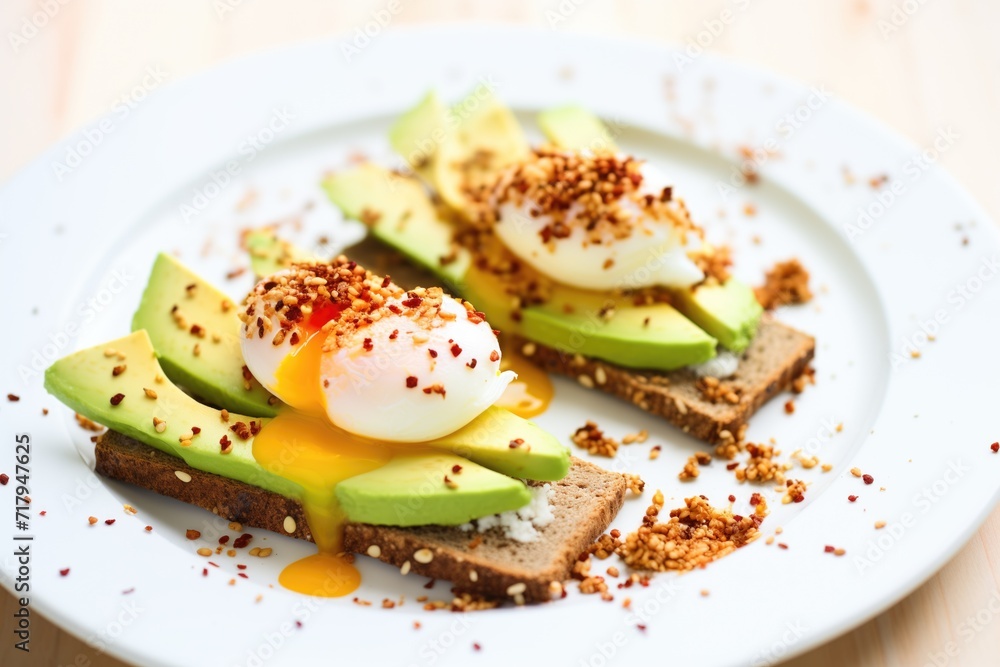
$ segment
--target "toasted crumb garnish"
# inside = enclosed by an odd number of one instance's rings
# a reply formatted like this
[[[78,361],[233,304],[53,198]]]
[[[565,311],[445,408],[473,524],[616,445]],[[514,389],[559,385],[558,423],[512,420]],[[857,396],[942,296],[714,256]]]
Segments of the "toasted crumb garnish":
[[[745,545],[759,536],[758,528],[764,518],[755,513],[748,517],[734,515],[731,511],[716,509],[703,497],[695,496],[685,500],[685,507],[670,511],[670,519],[665,523],[657,523],[657,518],[664,504],[663,492],[657,491],[638,531],[628,535],[616,551],[630,567],[657,571],[688,570],[703,566]]]
[[[785,262],[777,262],[773,268],[766,272],[764,284],[754,290],[757,299],[765,309],[771,310],[779,306],[807,303],[813,295],[808,286],[809,276],[808,272],[797,259],[792,259]]]
[[[605,435],[595,422],[588,420],[585,425],[577,429],[572,436],[572,441],[578,446],[586,450],[590,454],[609,457],[614,457],[618,449],[619,445],[618,441]]]

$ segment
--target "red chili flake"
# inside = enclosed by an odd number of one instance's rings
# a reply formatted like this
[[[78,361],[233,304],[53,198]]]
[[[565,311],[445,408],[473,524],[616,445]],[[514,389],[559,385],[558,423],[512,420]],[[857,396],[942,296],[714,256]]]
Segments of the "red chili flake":
[[[490,354],[490,361],[495,362],[499,360],[500,358],[499,352],[495,350],[493,350]]]
[[[68,575],[70,571],[70,568],[64,568],[66,569],[61,569],[59,570],[59,574],[64,577]]]
[[[824,552],[827,553],[832,553],[835,551],[835,547],[834,547],[830,545],[826,545],[824,548]]]
[[[237,568],[241,570],[245,570],[247,566],[244,564],[237,564]]]
[[[232,443],[228,436],[224,434],[220,440],[220,445],[222,450],[224,451],[230,448]]]
[[[9,476],[6,474],[0,474],[0,485],[7,485],[9,481]]]
[[[432,578],[423,585],[424,588],[429,590],[433,588],[437,580]]]
[[[429,349],[428,351],[431,358],[436,358],[438,355],[437,351],[432,349]]]
[[[777,545],[779,548],[787,550],[789,548],[787,544],[783,543],[778,543]]]
[[[458,357],[461,353],[462,352],[462,348],[457,344],[453,344],[450,349],[451,352],[454,357]]]
[[[121,403],[125,396],[123,393],[118,393],[110,398],[110,404],[113,406],[117,406]]]
[[[19,396],[12,393],[8,393],[7,396],[8,401],[12,402],[16,402],[20,400]]]
[[[363,341],[363,349],[366,351],[371,351],[373,348],[373,343],[371,338],[367,337]]]
[[[755,492],[751,495],[750,501],[749,501],[751,506],[756,506],[761,502],[761,497],[759,493]]]
[[[480,651],[482,647],[481,646],[478,642],[474,642],[476,643],[473,643],[473,649],[476,651]]]
[[[638,630],[645,632],[647,628],[648,627],[644,624],[637,624],[636,626]]]
[[[460,473],[462,469],[461,465],[456,464],[452,467],[452,471],[455,475],[456,474]]]
[[[196,435],[200,434],[201,430],[201,428],[196,426],[192,426],[191,430],[192,434]]]
[[[208,576],[208,570],[207,568],[203,568],[202,575],[206,577]]]
[[[858,498],[858,496],[856,495],[849,495],[848,498],[849,502],[855,502]]]
[[[870,485],[874,482],[874,478],[869,474],[865,474],[861,477],[866,485]]]
[[[214,567],[218,568],[219,566],[217,563],[210,561],[209,560],[208,564]]]
[[[242,572],[238,572],[238,576],[245,579],[248,579],[248,575]]]
[[[104,521],[106,525],[112,525],[117,521],[114,519],[108,519]]]
[[[44,510],[39,513],[39,516],[45,516],[47,513],[47,511],[44,511]]]
[[[193,324],[190,329],[190,333],[195,336],[200,337],[205,337],[205,332],[204,328],[197,324]]]
[[[125,364],[115,366],[112,370],[113,377],[116,377],[122,374],[127,369]]]
[[[398,329],[394,329],[392,333],[389,336],[389,340],[394,340],[398,338],[399,331]]]
[[[153,529],[151,525],[147,525],[146,527],[145,525],[145,531],[147,532],[151,532]]]
[[[997,453],[1000,449],[1000,442],[994,442],[989,448],[993,451],[991,452]]]
[[[123,595],[127,595],[133,593],[135,590],[134,586],[133,588],[130,588],[123,591],[122,592]]]
[[[784,410],[786,414],[791,414],[795,412],[795,405],[792,400],[788,400],[784,405]]]
[[[391,283],[391,279],[389,275],[386,275],[383,279],[381,286],[383,288],[387,288]]]
[[[417,308],[422,302],[422,298],[411,294],[409,298],[402,301],[402,305],[408,308]]]
[[[246,547],[250,542],[253,536],[250,534],[243,534],[233,542],[233,547],[238,549]]]
[[[250,432],[252,436],[256,436],[260,431],[262,427],[262,422],[255,420],[250,420],[249,426]]]
[[[230,536],[228,535],[224,535],[220,537],[218,541],[220,545],[223,545],[229,542],[230,538]]]
[[[524,438],[517,438],[509,441],[509,448],[514,449],[519,447],[524,444]]]
[[[733,470],[739,466],[739,462],[733,462],[726,465],[726,469],[731,471],[732,470]]]
[[[406,388],[415,388],[418,383],[418,378],[415,376],[408,376],[406,379]]]
[[[735,502],[736,498],[734,495],[729,495],[728,498],[729,502]]]
[[[471,369],[475,369],[477,365],[477,361],[474,357],[471,361],[465,365]]]

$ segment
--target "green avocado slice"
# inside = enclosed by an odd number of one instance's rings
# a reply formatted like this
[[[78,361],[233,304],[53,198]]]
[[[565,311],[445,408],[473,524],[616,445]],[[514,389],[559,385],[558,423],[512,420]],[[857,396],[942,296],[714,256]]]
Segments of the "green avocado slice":
[[[752,288],[735,278],[730,277],[723,285],[703,285],[687,290],[677,290],[673,293],[678,297],[678,308],[697,325],[718,339],[721,345],[737,353],[742,353],[749,345],[756,333],[763,309],[757,300]]]
[[[492,182],[500,171],[526,157],[530,149],[522,128],[509,108],[499,102],[485,85],[476,88],[459,103],[450,108],[446,107],[433,92],[400,118],[389,131],[390,143],[418,175],[430,184],[447,204],[459,212],[469,210],[470,200],[468,189]]]
[[[572,150],[612,151],[616,149],[611,133],[602,121],[586,109],[575,105],[568,105],[543,111],[538,114],[537,122],[545,137],[555,146]]]
[[[290,266],[293,262],[311,259],[310,255],[304,252],[293,244],[280,238],[272,227],[250,230],[243,236],[243,244],[249,253],[252,271],[257,279],[271,275]]]
[[[669,370],[706,361],[715,355],[717,341],[667,304],[635,306],[622,299],[617,302],[609,296],[556,284],[551,300],[543,305],[523,308],[520,322],[511,317],[509,304],[502,288],[493,276],[475,267],[466,251],[455,249],[452,241],[454,226],[439,216],[423,187],[414,179],[392,173],[374,164],[366,164],[328,176],[323,185],[332,202],[348,217],[369,220],[372,235],[434,273],[448,289],[470,300],[486,313],[492,325],[568,352],[584,354],[626,366]]]
[[[515,478],[542,481],[555,481],[563,478],[570,468],[570,451],[553,436],[533,423],[497,406],[492,406],[468,424],[451,434],[423,444],[460,455],[485,467]]]
[[[531,500],[531,494],[524,483],[507,476],[469,462],[458,456],[441,453],[397,457],[378,469],[349,478],[337,485],[336,494],[343,510],[352,521],[377,525],[411,526],[432,523],[436,525],[458,525],[476,518],[523,507]]]
[[[271,417],[277,414],[281,403],[254,380],[245,378],[236,306],[227,296],[170,255],[162,253],[157,256],[138,309],[133,317],[132,330],[147,332],[166,374],[173,380],[209,403],[256,417]]]
[[[265,469],[257,463],[252,454],[252,437],[244,441],[229,429],[238,422],[264,424],[267,420],[230,412],[228,424],[222,420],[220,411],[199,403],[166,378],[146,331],[140,330],[125,337],[71,354],[57,361],[45,371],[45,389],[70,408],[97,422],[183,460],[194,468],[244,482],[288,497],[302,498],[302,487]],[[232,452],[222,455],[221,440],[225,435],[232,443]],[[154,417],[165,421],[165,428],[161,434],[154,426]],[[180,446],[181,435],[192,435],[190,446]],[[112,396],[123,395],[117,405],[112,404]],[[155,398],[146,395],[146,388],[154,392]],[[125,369],[114,376],[115,367]],[[201,430],[194,436],[193,427]]]

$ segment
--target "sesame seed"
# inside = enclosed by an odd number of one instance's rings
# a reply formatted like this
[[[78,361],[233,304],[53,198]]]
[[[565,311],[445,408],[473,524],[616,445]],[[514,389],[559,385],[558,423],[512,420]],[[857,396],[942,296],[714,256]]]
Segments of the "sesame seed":
[[[400,573],[404,576],[408,574],[411,568],[411,564],[409,560],[406,560],[400,569]]]
[[[173,472],[177,478],[184,483],[191,483],[192,479],[191,475],[186,472],[177,470]]]
[[[381,549],[379,545],[374,544],[369,546],[366,552],[369,557],[375,558],[379,558],[381,554]]]
[[[518,582],[509,586],[506,590],[507,595],[512,596],[523,594],[527,589],[526,583],[522,582]]]
[[[294,518],[290,515],[286,516],[283,522],[283,528],[285,532],[289,534],[293,534],[296,530],[296,522]]]
[[[423,564],[428,564],[433,560],[434,556],[433,552],[430,549],[424,548],[420,549],[414,553],[413,558],[416,562]]]

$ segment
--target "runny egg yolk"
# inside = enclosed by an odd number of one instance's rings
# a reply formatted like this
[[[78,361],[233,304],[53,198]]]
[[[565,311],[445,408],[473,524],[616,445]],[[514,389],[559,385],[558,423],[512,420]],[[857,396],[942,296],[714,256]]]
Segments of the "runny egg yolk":
[[[286,409],[268,423],[253,440],[254,458],[265,468],[300,484],[304,492],[301,499],[313,539],[319,549],[319,553],[289,564],[279,576],[279,583],[296,592],[325,597],[339,597],[354,591],[360,583],[360,574],[342,553],[341,542],[344,518],[334,493],[338,481],[379,468],[392,458],[392,450],[384,444],[358,437],[337,428],[327,420],[319,383],[319,361],[325,334],[318,330],[284,360],[277,371],[277,390],[301,408]]]
[[[546,411],[553,397],[554,389],[549,375],[520,353],[510,349],[505,351],[501,360],[501,370],[514,370],[518,377],[508,385],[503,395],[495,404],[523,418],[530,419]]]
[[[265,468],[301,485],[303,490],[302,502],[313,539],[318,548],[318,553],[291,563],[279,574],[279,584],[299,593],[324,597],[341,597],[354,591],[360,585],[361,575],[342,551],[342,528],[346,520],[334,492],[339,481],[382,467],[400,450],[413,454],[413,447],[398,443],[391,445],[354,435],[335,426],[327,418],[323,393],[320,389],[320,359],[326,334],[320,329],[323,322],[336,316],[336,312],[324,312],[311,318],[309,328],[314,331],[301,346],[283,360],[276,373],[276,391],[300,408],[286,408],[266,425],[253,440],[253,457]],[[553,394],[552,383],[546,374],[519,354],[504,355],[503,366],[513,368],[520,376],[512,383],[497,404],[522,417],[533,417],[547,408]]]

